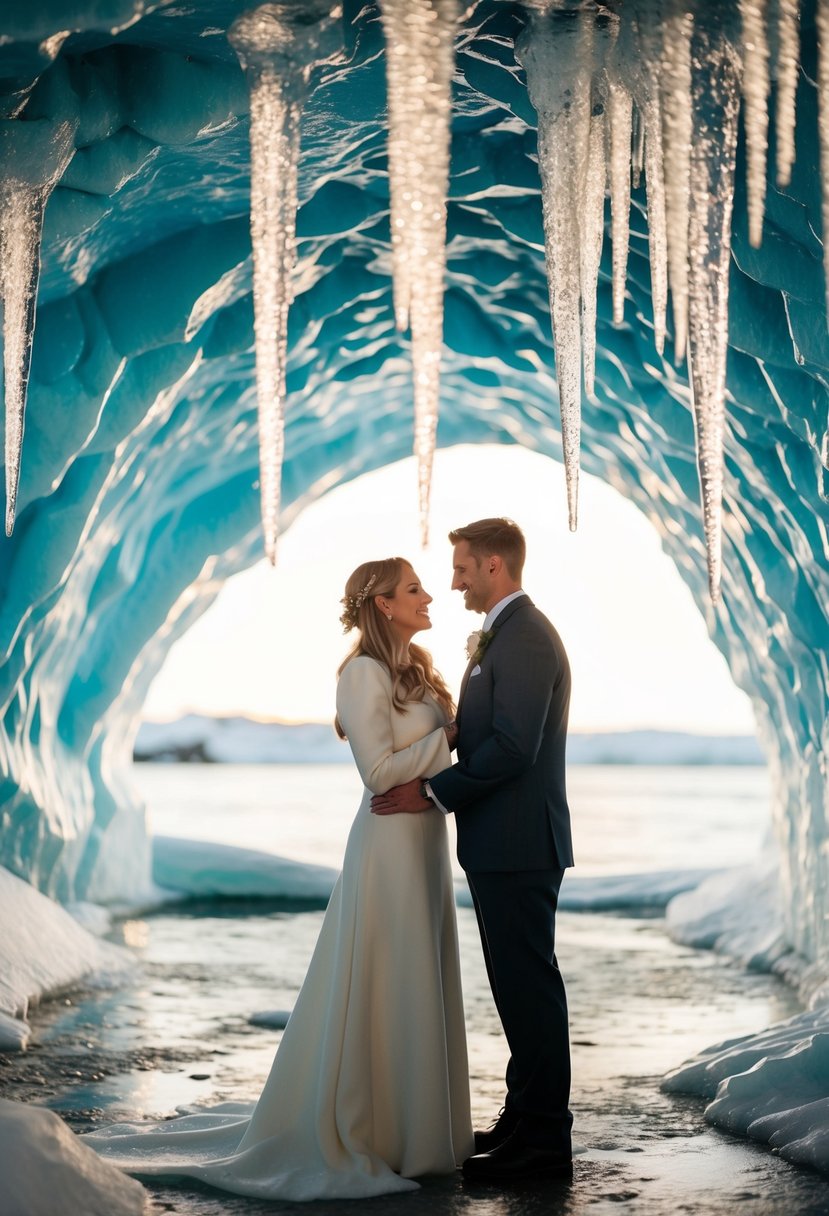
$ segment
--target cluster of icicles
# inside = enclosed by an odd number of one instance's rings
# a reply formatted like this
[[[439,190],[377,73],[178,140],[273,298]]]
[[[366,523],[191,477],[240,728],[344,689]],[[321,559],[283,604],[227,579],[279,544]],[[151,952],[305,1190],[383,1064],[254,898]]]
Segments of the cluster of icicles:
[[[670,293],[674,357],[688,359],[695,418],[711,597],[718,599],[721,564],[724,405],[728,323],[728,274],[738,116],[742,97],[747,143],[749,233],[756,246],[762,238],[771,82],[776,81],[776,180],[785,187],[794,161],[795,103],[799,63],[799,0],[527,0],[525,28],[516,47],[537,113],[546,259],[560,401],[570,527],[576,528],[582,384],[588,396],[594,389],[597,282],[603,241],[605,197],[610,192],[614,322],[623,322],[631,189],[643,177],[646,185],[655,346],[663,353]],[[284,442],[288,312],[292,295],[301,117],[312,71],[342,55],[342,11],[329,0],[283,0],[254,8],[236,20],[227,34],[245,70],[251,93],[251,210],[262,509],[266,553],[275,561]],[[425,542],[439,403],[452,79],[461,0],[380,0],[387,64],[392,249],[396,324],[411,331],[420,514]],[[68,140],[58,139],[49,173],[33,185],[4,171],[0,215],[5,349],[7,534],[13,526],[30,355],[43,205],[67,162]],[[829,99],[829,0],[817,0],[822,94]],[[820,129],[823,160],[829,167],[829,108],[824,108]],[[824,201],[824,225],[829,231],[829,201]],[[5,129],[31,125],[5,121]]]

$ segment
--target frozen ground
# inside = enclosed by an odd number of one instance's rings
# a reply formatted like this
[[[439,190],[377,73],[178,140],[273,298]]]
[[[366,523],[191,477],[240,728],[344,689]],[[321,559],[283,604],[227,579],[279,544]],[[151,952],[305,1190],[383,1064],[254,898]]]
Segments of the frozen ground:
[[[660,1079],[672,1068],[717,1040],[757,1031],[798,1011],[794,993],[774,977],[747,972],[726,958],[669,941],[661,919],[562,912],[558,952],[568,980],[573,1030],[575,1140],[579,1151],[572,1185],[525,1185],[516,1191],[472,1189],[459,1178],[430,1181],[418,1195],[371,1201],[376,1216],[418,1216],[426,1211],[484,1216],[573,1216],[628,1211],[640,1216],[668,1216],[678,1212],[715,1216],[738,1204],[741,1216],[817,1216],[829,1207],[829,1184],[819,1175],[793,1167],[764,1149],[705,1126],[700,1099],[660,1093]],[[144,958],[144,973],[118,991],[81,994],[42,1005],[33,1018],[33,1041],[28,1053],[0,1056],[0,1092],[6,1097],[38,1101],[58,1110],[75,1130],[116,1117],[164,1116],[181,1104],[256,1097],[279,1035],[249,1023],[253,1012],[291,1007],[322,913],[257,903],[206,903],[124,923],[124,941]],[[463,907],[459,911],[471,1056],[473,1107],[479,1121],[488,1122],[500,1104],[504,1051],[480,960],[473,914]],[[204,1190],[152,1186],[152,1210],[190,1216],[258,1216],[289,1211],[321,1216],[354,1209],[354,1204],[262,1204]]]

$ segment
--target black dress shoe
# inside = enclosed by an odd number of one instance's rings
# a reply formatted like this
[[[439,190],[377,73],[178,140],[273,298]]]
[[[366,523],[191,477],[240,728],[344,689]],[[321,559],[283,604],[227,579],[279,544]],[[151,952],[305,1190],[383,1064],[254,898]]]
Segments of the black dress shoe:
[[[490,1152],[504,1142],[515,1131],[520,1117],[502,1108],[496,1120],[488,1129],[474,1132],[474,1142],[476,1155]]]
[[[463,1164],[463,1175],[469,1182],[494,1183],[507,1183],[513,1180],[537,1177],[549,1177],[570,1178],[572,1174],[572,1158],[570,1154],[529,1143],[519,1130],[491,1151],[470,1157]]]

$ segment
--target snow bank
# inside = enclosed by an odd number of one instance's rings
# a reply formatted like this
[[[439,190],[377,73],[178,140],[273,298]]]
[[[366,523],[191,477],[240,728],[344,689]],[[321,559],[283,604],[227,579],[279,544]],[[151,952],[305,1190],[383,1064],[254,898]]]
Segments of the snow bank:
[[[822,1006],[770,1027],[760,1034],[727,1041],[709,1048],[668,1075],[661,1086],[668,1092],[692,1093],[714,1098],[705,1109],[705,1120],[721,1128],[766,1143],[785,1158],[829,1173],[829,1006]]]
[[[615,875],[581,876],[567,872],[559,895],[558,906],[560,910],[581,912],[621,911],[627,909],[662,911],[675,896],[696,887],[717,872],[710,870],[687,869]],[[472,897],[465,880],[461,879],[456,882],[456,903],[462,907],[472,907]]]
[[[0,1174],[2,1193],[0,1208],[4,1216],[141,1216],[145,1211],[146,1192],[142,1185],[102,1159],[69,1130],[55,1113],[40,1107],[0,1099]]]
[[[153,838],[153,876],[156,884],[177,897],[251,897],[280,898],[314,902],[327,902],[339,872],[328,867],[289,860],[273,854],[216,843],[162,836]],[[616,876],[566,876],[558,906],[571,911],[602,911],[629,908],[660,910],[676,895],[697,886],[712,875],[713,871],[688,869]],[[456,881],[456,900],[459,906],[472,907],[471,895],[464,879]]]
[[[161,836],[153,838],[153,876],[157,884],[177,893],[200,897],[263,897],[293,899],[317,902],[327,902],[339,873],[328,867],[292,861],[272,854],[220,844]]]
[[[250,764],[263,763],[348,763],[351,758],[347,745],[337,737],[330,723],[298,723],[262,722],[242,717],[217,718],[195,714],[189,714],[176,721],[165,723],[143,722],[135,742],[134,753],[136,760],[171,761],[185,761]]]
[[[779,884],[779,864],[770,854],[756,864],[715,873],[695,888],[673,899],[666,911],[667,928],[674,940],[699,948],[714,949],[739,959],[746,966],[759,970],[778,970],[778,964],[792,952],[783,937]]]
[[[24,1049],[30,1035],[26,1021],[28,1006],[42,997],[94,977],[97,982],[117,979],[135,965],[129,955],[110,943],[99,941],[69,915],[65,909],[0,866],[0,1050]]]
[[[726,1041],[705,1050],[666,1076],[661,1087],[668,1092],[694,1093],[711,1100],[704,1113],[707,1121],[730,1132],[766,1143],[787,1160],[829,1172],[829,1009],[825,970],[818,967],[807,968],[791,951],[782,937],[779,890],[774,858],[769,856],[758,865],[718,874],[672,902],[667,909],[667,927],[675,939],[697,947],[712,948],[735,957],[749,967],[776,972],[799,987],[803,996],[812,1000],[814,1008],[756,1034]]]

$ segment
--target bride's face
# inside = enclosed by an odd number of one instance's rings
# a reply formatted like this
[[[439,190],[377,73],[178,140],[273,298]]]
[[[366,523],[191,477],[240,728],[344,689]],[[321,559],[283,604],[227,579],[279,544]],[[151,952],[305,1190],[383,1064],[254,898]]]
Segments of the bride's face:
[[[391,626],[408,640],[417,632],[432,627],[428,607],[433,598],[425,591],[411,566],[404,566],[401,579],[397,586],[393,597],[388,601],[392,617]]]

